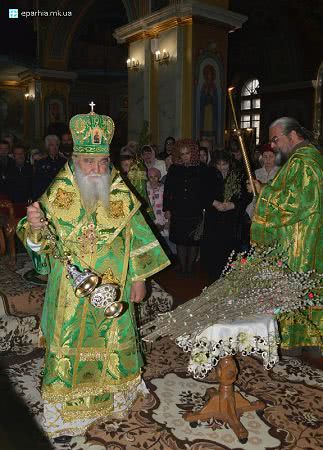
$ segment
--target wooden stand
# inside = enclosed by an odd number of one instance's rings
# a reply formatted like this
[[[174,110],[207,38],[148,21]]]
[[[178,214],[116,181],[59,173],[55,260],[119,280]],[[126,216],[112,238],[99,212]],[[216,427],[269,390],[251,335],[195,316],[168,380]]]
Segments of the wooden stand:
[[[234,383],[237,378],[238,371],[236,362],[233,356],[228,356],[220,360],[216,368],[218,379],[220,383],[218,392],[215,388],[209,388],[206,392],[207,402],[203,408],[197,412],[188,412],[183,417],[193,427],[197,426],[197,420],[205,421],[211,418],[217,419],[229,424],[232,429],[241,443],[246,443],[248,439],[248,430],[241,424],[240,419],[241,415],[247,411],[262,410],[266,407],[262,401],[250,402],[243,397],[240,393],[234,391]]]

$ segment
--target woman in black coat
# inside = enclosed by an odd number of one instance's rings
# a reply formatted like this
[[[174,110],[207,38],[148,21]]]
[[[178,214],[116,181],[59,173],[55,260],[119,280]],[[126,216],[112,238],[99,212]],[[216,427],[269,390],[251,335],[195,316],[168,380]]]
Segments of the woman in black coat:
[[[204,188],[206,167],[200,167],[199,158],[199,148],[195,141],[188,139],[177,140],[173,148],[173,163],[170,167],[165,180],[163,205],[163,209],[170,222],[170,228],[169,237],[170,241],[176,244],[178,260],[181,273],[186,274],[191,273],[198,253],[200,236],[200,231],[203,218],[204,198],[205,189]]]
[[[250,201],[250,195],[245,188],[246,184],[244,176],[239,172],[232,169],[230,158],[225,152],[217,152],[215,163],[215,167],[208,169],[213,172],[213,176],[208,176],[207,201],[203,241],[201,247],[201,260],[208,274],[210,283],[219,278],[225,266],[230,254],[233,250],[239,249],[239,239],[238,235],[239,227],[243,219],[246,207]],[[222,188],[219,190],[219,175],[222,179]]]

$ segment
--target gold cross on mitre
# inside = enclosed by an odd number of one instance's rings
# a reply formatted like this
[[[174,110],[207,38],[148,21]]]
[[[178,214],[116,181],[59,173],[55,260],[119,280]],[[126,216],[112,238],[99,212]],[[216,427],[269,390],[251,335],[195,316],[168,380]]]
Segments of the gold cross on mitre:
[[[96,105],[93,101],[93,99],[89,105],[91,108],[91,112],[89,113],[94,114],[95,114],[94,111],[94,106]]]

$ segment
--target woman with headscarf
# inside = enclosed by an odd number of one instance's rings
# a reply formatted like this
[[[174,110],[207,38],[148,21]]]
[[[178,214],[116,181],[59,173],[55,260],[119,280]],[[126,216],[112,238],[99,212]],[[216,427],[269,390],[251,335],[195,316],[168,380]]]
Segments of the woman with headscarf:
[[[210,283],[219,278],[224,268],[228,258],[232,250],[239,249],[238,234],[239,225],[243,219],[245,209],[251,197],[247,192],[245,185],[245,181],[240,171],[235,171],[232,167],[230,159],[226,152],[217,152],[215,160],[215,168],[209,168],[214,171],[213,175],[208,177],[208,185],[209,183],[207,198],[208,203],[205,213],[205,220],[204,235],[201,250],[201,260],[208,274]]]
[[[165,161],[156,158],[156,153],[155,149],[153,145],[144,145],[141,149],[141,153],[142,159],[147,170],[151,168],[157,168],[160,172],[162,177],[166,176],[167,171],[166,168]]]
[[[165,180],[163,207],[166,216],[170,221],[170,228],[169,237],[170,241],[176,244],[180,272],[187,275],[191,273],[199,250],[200,233],[201,225],[203,218],[203,211],[205,195],[204,181],[206,168],[200,165],[199,156],[199,148],[195,141],[188,139],[182,139],[177,141],[173,147],[173,163],[170,167]]]

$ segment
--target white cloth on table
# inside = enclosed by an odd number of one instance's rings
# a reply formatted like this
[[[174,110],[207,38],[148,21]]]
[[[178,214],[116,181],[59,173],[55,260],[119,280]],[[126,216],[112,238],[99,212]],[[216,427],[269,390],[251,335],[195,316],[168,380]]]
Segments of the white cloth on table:
[[[239,320],[232,322],[223,322],[215,324],[207,328],[201,333],[195,336],[190,336],[184,335],[178,338],[175,342],[185,351],[191,353],[188,370],[197,378],[204,378],[210,370],[216,366],[221,358],[238,353],[247,356],[252,354],[259,355],[263,358],[264,367],[268,369],[272,368],[278,360],[278,352],[277,348],[279,343],[278,325],[274,317],[270,315],[256,315],[248,318]]]

